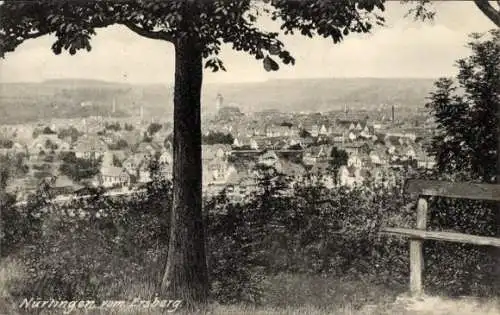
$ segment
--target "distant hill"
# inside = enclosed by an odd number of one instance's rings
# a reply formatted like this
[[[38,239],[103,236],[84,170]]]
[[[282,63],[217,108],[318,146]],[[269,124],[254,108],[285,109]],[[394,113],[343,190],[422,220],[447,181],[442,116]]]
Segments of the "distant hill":
[[[203,112],[214,112],[216,108],[216,97],[218,93],[222,94],[225,106],[238,106],[244,113],[271,109],[282,111],[328,111],[343,108],[346,103],[351,109],[360,108],[371,109],[383,103],[390,105],[394,104],[401,108],[412,108],[423,107],[426,98],[433,89],[434,79],[418,79],[336,78],[327,79],[270,80],[266,82],[225,84],[205,84],[202,95]],[[40,83],[0,83],[0,123],[17,123],[52,118],[73,118],[100,115],[117,117],[138,116],[142,104],[145,118],[152,117],[170,119],[173,111],[173,87],[161,85],[134,85],[94,80],[72,79],[50,80]],[[115,103],[115,113],[111,112]]]
[[[377,107],[381,104],[396,105],[401,108],[410,108],[423,107],[429,94],[433,89],[433,83],[436,79],[390,79],[368,78],[333,78],[328,79],[273,80],[266,82],[240,84],[206,85],[204,93],[204,104],[209,107],[215,106],[215,99],[218,92],[222,94],[226,105],[236,103],[245,112],[260,111],[266,109],[277,109],[281,111],[309,111],[314,112],[335,110],[343,108],[346,103],[352,109],[364,107],[368,109]]]

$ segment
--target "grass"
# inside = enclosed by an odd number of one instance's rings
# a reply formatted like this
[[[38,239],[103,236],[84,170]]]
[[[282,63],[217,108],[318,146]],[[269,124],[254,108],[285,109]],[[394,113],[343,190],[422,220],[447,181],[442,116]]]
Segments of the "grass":
[[[408,297],[400,290],[404,288],[388,288],[365,281],[355,281],[330,277],[283,274],[268,278],[267,283],[264,305],[259,306],[243,305],[220,305],[216,303],[211,304],[205,310],[189,314],[222,315],[226,314],[243,315],[257,314],[268,315],[313,315],[327,314],[338,315],[366,315],[370,314],[391,315],[470,315],[474,314],[493,315],[500,314],[500,299],[484,301],[468,298],[455,299],[427,296],[417,299]],[[28,314],[20,312],[15,305],[21,303],[12,298],[10,292],[13,281],[22,281],[24,274],[20,263],[12,259],[4,259],[0,264],[0,315]],[[109,289],[114,291],[118,288],[122,290],[124,296],[130,299],[139,296],[154,296],[154,285],[147,282],[128,282],[111,284]],[[162,313],[157,309],[147,310],[134,310],[114,309],[109,311],[97,310],[84,312],[75,311],[70,314],[121,315],[158,315]],[[48,310],[38,313],[42,315],[58,314],[52,310]],[[181,310],[175,314],[188,314]]]

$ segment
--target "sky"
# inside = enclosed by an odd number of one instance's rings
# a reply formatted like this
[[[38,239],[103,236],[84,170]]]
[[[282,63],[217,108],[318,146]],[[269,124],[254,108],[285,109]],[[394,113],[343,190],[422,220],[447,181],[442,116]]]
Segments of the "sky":
[[[496,26],[478,10],[472,1],[435,1],[432,6],[437,12],[434,21],[416,21],[404,15],[410,7],[395,0],[387,3],[384,15],[387,24],[383,27],[376,27],[369,35],[349,35],[341,44],[333,44],[331,40],[316,37],[312,39],[299,35],[282,37],[283,41],[296,60],[295,66],[282,65],[278,72],[265,72],[261,62],[244,53],[232,51],[230,47],[223,47],[221,56],[228,71],[215,73],[205,70],[204,83],[255,82],[273,79],[345,77],[435,78],[445,76],[453,76],[456,72],[454,61],[468,55],[469,51],[465,45],[471,32],[486,32]],[[81,51],[72,57],[66,52],[58,56],[54,55],[50,48],[54,40],[50,35],[28,41],[19,46],[15,52],[7,54],[5,59],[0,60],[0,82],[35,82],[50,79],[77,78],[93,79],[138,84],[160,83],[168,84],[174,81],[174,52],[171,43],[143,38],[120,26],[113,26],[103,29],[97,29],[97,35],[92,39],[92,52]],[[266,29],[272,25],[262,24]]]

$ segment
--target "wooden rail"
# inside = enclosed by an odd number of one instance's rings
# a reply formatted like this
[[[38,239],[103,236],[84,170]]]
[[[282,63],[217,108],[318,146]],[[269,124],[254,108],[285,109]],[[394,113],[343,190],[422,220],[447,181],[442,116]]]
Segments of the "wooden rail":
[[[404,236],[410,237],[410,291],[412,295],[420,295],[423,293],[422,280],[422,272],[424,264],[423,252],[422,248],[424,240],[435,240],[464,243],[483,246],[489,246],[500,247],[500,238],[471,235],[461,233],[434,231],[427,231],[427,225],[428,205],[425,197],[434,196],[465,199],[480,200],[500,201],[500,185],[486,184],[458,183],[439,181],[417,180],[411,180],[406,183],[405,191],[414,196],[418,196],[416,229],[386,227],[381,229],[381,233]]]
[[[488,184],[464,183],[456,183],[441,181],[417,180],[411,180],[406,183],[405,191],[414,196],[438,196],[442,197],[466,199],[477,200],[483,200],[500,201],[500,185]]]
[[[460,233],[449,232],[433,231],[427,231],[410,229],[402,228],[385,228],[384,231],[385,233],[398,235],[407,236],[417,239],[441,240],[445,241],[463,243],[485,246],[491,246],[500,247],[500,238],[490,237],[471,235]]]

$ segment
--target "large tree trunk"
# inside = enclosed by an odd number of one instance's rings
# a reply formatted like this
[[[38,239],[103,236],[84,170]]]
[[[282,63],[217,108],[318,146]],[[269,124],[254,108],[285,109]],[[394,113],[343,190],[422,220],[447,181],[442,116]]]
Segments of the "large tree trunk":
[[[174,108],[173,159],[173,207],[171,217],[171,230],[169,248],[166,268],[162,284],[162,290],[166,297],[173,299],[182,299],[188,307],[206,303],[208,292],[208,277],[206,261],[205,240],[202,212],[202,176],[201,153],[201,131],[200,102],[203,70],[201,50],[190,40],[186,38],[175,41],[175,85]]]

